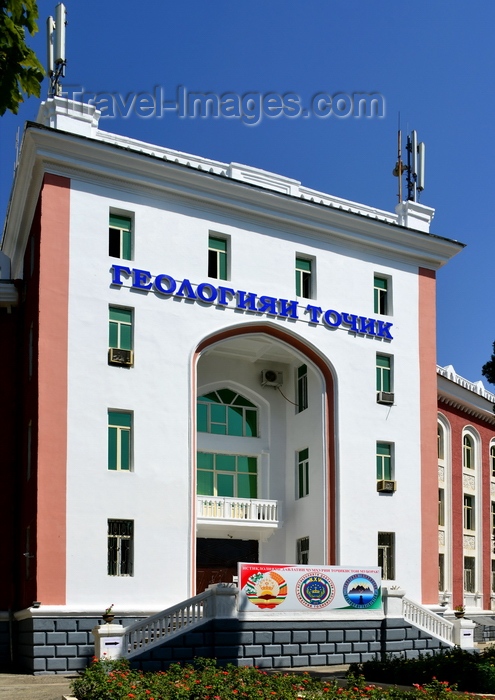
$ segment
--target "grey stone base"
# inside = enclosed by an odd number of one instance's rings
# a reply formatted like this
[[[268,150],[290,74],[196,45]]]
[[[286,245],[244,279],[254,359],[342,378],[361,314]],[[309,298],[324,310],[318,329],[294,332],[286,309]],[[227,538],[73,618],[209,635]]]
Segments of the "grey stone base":
[[[11,669],[11,661],[10,638],[10,625],[8,619],[0,619],[0,671],[6,671]]]
[[[16,622],[15,635],[15,658],[16,668],[38,675],[49,674],[61,674],[74,673],[87,667],[94,654],[94,640],[90,630],[103,622],[100,618],[94,617],[62,618],[36,618],[26,619]],[[116,618],[114,622],[127,626],[142,618]]]
[[[382,621],[288,622],[250,622],[234,620],[212,620],[191,632],[131,659],[131,665],[142,670],[166,670],[171,663],[192,661],[196,656],[217,658],[219,663],[275,669],[348,664],[381,658],[384,654],[405,655],[409,658],[417,657],[421,653],[433,653],[446,646],[438,640],[404,622],[403,619],[387,619]]]

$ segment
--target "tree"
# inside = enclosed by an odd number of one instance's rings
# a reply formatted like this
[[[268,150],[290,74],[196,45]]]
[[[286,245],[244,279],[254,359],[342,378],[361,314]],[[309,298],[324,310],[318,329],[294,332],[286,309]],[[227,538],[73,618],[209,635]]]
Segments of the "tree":
[[[483,365],[482,369],[482,373],[484,377],[488,380],[488,382],[495,385],[495,341],[493,344],[493,353],[489,361]]]
[[[37,31],[38,10],[36,0],[0,0],[0,117],[8,110],[17,115],[20,103],[24,101],[23,94],[39,97],[44,70],[33,50],[28,47],[25,41],[25,35],[26,29],[32,37]]]

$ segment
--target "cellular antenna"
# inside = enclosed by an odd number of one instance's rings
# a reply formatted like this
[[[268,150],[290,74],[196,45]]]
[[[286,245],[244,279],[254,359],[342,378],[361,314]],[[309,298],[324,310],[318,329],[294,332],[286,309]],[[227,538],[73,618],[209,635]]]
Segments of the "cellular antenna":
[[[425,144],[422,142],[418,144],[417,132],[414,129],[407,137],[407,142],[406,146],[407,154],[407,166],[402,161],[401,147],[402,137],[401,129],[398,130],[398,159],[395,167],[393,171],[393,175],[399,178],[398,196],[400,204],[402,201],[402,175],[406,172],[407,196],[407,200],[417,202],[420,193],[424,190],[425,182]]]
[[[65,40],[67,20],[67,12],[64,4],[60,3],[56,6],[55,13],[55,20],[50,16],[47,20],[47,69],[50,80],[50,85],[48,95],[50,97],[61,95],[61,87],[60,79],[65,76],[66,57],[65,56]]]

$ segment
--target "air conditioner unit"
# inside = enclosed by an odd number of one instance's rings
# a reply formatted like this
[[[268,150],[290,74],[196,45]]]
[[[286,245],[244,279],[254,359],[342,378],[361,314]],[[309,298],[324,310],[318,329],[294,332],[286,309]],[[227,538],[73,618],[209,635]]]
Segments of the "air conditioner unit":
[[[396,481],[390,480],[381,480],[377,481],[377,491],[380,492],[395,492],[396,490]]]
[[[109,348],[109,363],[121,365],[126,366],[133,366],[133,350],[126,350],[118,348]]]
[[[394,393],[392,392],[388,392],[381,391],[377,392],[377,403],[383,404],[386,405],[393,405],[394,403]]]
[[[262,386],[268,386],[277,387],[282,386],[283,382],[283,373],[273,370],[262,370],[261,375],[261,382]]]

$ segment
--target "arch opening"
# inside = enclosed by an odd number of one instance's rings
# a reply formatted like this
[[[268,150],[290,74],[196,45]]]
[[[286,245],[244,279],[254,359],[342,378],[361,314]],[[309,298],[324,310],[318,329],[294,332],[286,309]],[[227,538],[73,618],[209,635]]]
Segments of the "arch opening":
[[[334,384],[331,369],[314,349],[299,339],[267,324],[252,324],[247,327],[237,327],[207,339],[198,348],[196,356],[195,400],[197,411],[194,432],[193,486],[196,509],[195,518],[196,552],[195,561],[197,593],[213,582],[229,580],[237,574],[237,561],[252,561],[294,564],[334,564],[335,478],[334,435]]]

